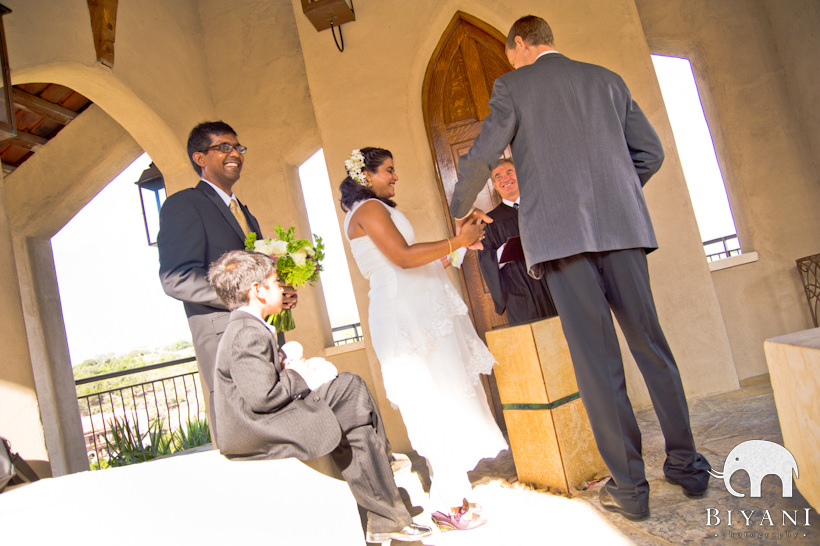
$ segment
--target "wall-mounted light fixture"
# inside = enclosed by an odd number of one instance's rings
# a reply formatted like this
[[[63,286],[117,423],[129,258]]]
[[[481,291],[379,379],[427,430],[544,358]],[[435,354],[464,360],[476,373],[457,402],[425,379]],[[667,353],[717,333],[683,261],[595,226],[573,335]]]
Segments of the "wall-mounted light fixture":
[[[343,41],[341,25],[355,20],[355,13],[353,8],[352,1],[348,5],[348,0],[301,0],[304,13],[318,31],[331,29],[335,43],[340,52],[344,50],[344,41]],[[335,29],[339,27],[339,40],[336,39]]]
[[[157,236],[159,229],[159,213],[166,196],[163,176],[157,167],[152,162],[148,168],[144,170],[136,184],[139,189],[141,205],[143,214],[147,238],[149,246],[155,246],[157,243]]]
[[[17,132],[14,105],[12,97],[12,89],[5,34],[3,23],[3,16],[12,12],[11,10],[0,3],[0,70],[2,70],[2,93],[0,93],[0,129],[0,140],[8,139],[17,136]]]

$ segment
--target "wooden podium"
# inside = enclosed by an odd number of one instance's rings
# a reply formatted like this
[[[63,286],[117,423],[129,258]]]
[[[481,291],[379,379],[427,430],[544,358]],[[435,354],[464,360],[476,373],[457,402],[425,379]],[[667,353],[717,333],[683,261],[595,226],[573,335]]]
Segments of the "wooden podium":
[[[568,348],[558,316],[543,321],[485,332],[487,343],[497,362],[494,371],[503,408],[513,456],[520,481],[551,489],[572,496],[572,488],[580,489],[597,474],[606,471],[606,467],[598,451],[583,404],[580,399]]]

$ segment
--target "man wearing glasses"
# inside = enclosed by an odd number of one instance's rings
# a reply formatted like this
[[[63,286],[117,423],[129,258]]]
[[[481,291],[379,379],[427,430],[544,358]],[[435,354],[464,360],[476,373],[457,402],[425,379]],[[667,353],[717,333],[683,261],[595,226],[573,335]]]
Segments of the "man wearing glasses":
[[[216,353],[219,339],[227,324],[230,313],[212,288],[207,278],[208,267],[227,251],[244,249],[245,236],[251,231],[262,237],[257,220],[232,192],[233,185],[239,180],[247,148],[239,143],[236,132],[225,122],[202,122],[191,131],[187,144],[187,152],[194,169],[201,178],[196,187],[183,190],[168,197],[160,211],[160,229],[157,240],[160,265],[159,275],[164,291],[170,296],[183,302],[192,335],[200,376],[208,391],[210,428],[213,440],[217,439],[217,428],[213,411],[213,390]],[[288,289],[285,295],[285,307],[294,307],[296,302],[295,290]]]

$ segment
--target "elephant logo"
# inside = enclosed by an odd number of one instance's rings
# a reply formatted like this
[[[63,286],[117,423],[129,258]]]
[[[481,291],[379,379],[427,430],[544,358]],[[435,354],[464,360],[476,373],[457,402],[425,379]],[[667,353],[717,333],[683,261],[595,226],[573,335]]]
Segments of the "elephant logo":
[[[774,474],[780,478],[782,485],[782,497],[792,497],[792,470],[795,477],[799,477],[797,464],[792,454],[785,447],[772,442],[761,440],[749,440],[737,445],[728,455],[724,464],[723,472],[709,471],[710,475],[723,481],[728,491],[735,497],[741,497],[745,495],[734,490],[730,483],[732,475],[739,470],[745,470],[750,478],[750,497],[761,497],[761,483],[764,476]]]

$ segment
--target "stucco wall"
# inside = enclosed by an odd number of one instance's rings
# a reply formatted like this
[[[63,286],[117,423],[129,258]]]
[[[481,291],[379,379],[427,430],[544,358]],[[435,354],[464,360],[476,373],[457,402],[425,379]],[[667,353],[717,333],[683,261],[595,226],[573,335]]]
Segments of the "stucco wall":
[[[813,163],[815,180],[817,180],[820,167],[820,110],[817,106],[820,102],[820,62],[813,52],[820,51],[820,33],[817,28],[820,23],[820,3],[813,0],[792,0],[785,2],[778,0],[763,0],[763,5],[771,25],[773,40],[779,57],[783,65],[787,90],[800,125],[805,132]]]
[[[10,362],[9,366],[25,368],[33,372],[45,440],[53,473],[58,475],[88,468],[71,365],[60,303],[60,297],[51,248],[50,239],[69,219],[142,152],[130,135],[94,104],[84,112],[31,158],[10,175],[4,183],[9,222],[13,232],[14,254],[19,292],[23,308],[30,361],[19,360]],[[103,300],[89,295],[89,301],[99,306],[99,311],[108,313]],[[101,226],[101,229],[115,229],[115,226]],[[30,429],[31,434],[37,435],[37,429]]]
[[[820,251],[820,222],[817,212],[820,201],[817,174],[812,160],[817,153],[816,101],[819,73],[817,56],[807,54],[817,48],[817,29],[820,22],[818,8],[803,2],[751,2],[743,0],[712,2],[705,0],[640,0],[636,1],[652,52],[690,58],[728,192],[743,252],[758,251],[760,261],[712,273],[740,379],[767,373],[762,343],[766,338],[812,327],[794,260]]]
[[[11,231],[6,212],[5,187],[0,187],[0,337],[3,345],[3,353],[0,362],[0,430],[0,434],[12,441],[14,450],[28,460],[48,460],[40,418],[36,391],[28,346]],[[39,474],[44,468],[35,468]]]
[[[313,111],[292,10],[287,2],[271,2],[264,0],[248,0],[232,4],[231,9],[226,9],[225,3],[217,0],[198,2],[202,31],[202,45],[207,67],[207,87],[213,101],[212,116],[224,120],[238,131],[240,141],[248,147],[241,179],[233,191],[249,206],[266,236],[273,236],[275,225],[296,226],[298,236],[309,239],[309,228],[297,168],[321,147]],[[331,345],[330,329],[321,286],[300,288],[299,303],[293,314],[298,328],[286,336],[303,344],[306,355],[320,355],[325,345]]]
[[[645,189],[661,247],[649,259],[659,311],[671,344],[678,357],[687,391],[690,395],[737,388],[737,382],[726,335],[704,257],[690,203],[637,12],[633,2],[553,2],[548,7],[537,1],[447,1],[419,0],[410,10],[404,2],[383,2],[357,6],[357,21],[344,25],[345,52],[337,52],[329,32],[317,32],[301,11],[301,2],[292,0],[317,119],[334,191],[344,176],[343,162],[352,148],[370,145],[385,147],[393,151],[399,176],[396,199],[415,227],[418,241],[441,239],[448,235],[422,117],[421,98],[422,81],[430,56],[456,10],[463,10],[505,32],[516,18],[529,12],[544,16],[552,24],[559,50],[576,59],[600,63],[622,74],[640,103],[660,133],[669,156],[661,171]],[[630,371],[630,395],[636,405],[646,405],[649,400],[632,364]],[[359,274],[353,274],[361,318],[366,323],[367,285]],[[378,374],[378,360],[368,352],[374,372]]]

